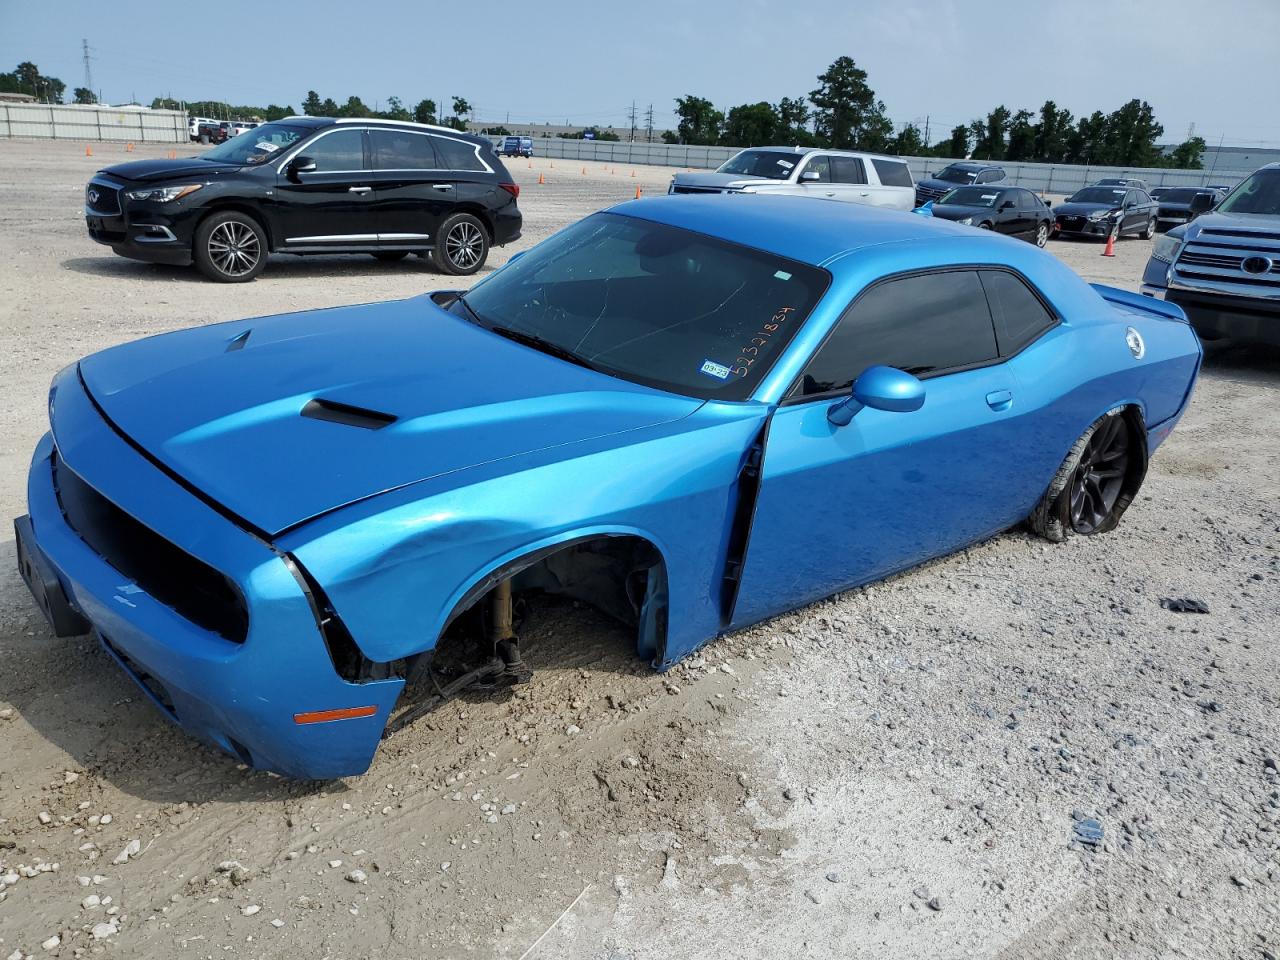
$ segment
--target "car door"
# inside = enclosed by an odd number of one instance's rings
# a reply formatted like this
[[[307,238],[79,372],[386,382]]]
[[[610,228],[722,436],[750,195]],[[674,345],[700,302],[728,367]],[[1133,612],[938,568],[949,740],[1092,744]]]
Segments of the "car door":
[[[828,199],[837,199],[839,193],[834,183],[830,156],[823,154],[810,154],[802,165],[795,182],[797,186],[792,190],[770,190],[770,192],[792,192],[804,196]]]
[[[278,250],[318,250],[329,248],[376,246],[377,228],[372,202],[373,187],[364,129],[343,125],[331,128],[303,144],[280,163],[277,175],[275,203],[268,209],[273,216]],[[298,170],[301,159],[314,163],[314,169]]]
[[[1019,229],[1016,234],[1020,239],[1029,240],[1034,240],[1038,225],[1041,219],[1041,212],[1044,208],[1037,197],[1029,191],[1019,188],[1014,191],[1018,214]]]
[[[1122,217],[1123,223],[1122,229],[1126,231],[1137,231],[1142,229],[1150,216],[1150,202],[1144,193],[1134,188],[1129,188],[1126,192]]]
[[[434,242],[439,226],[455,208],[457,187],[438,155],[434,145],[436,139],[428,133],[407,128],[370,128],[369,139],[373,163],[372,183],[374,190],[372,203],[380,246],[411,248]]]
[[[804,602],[887,575],[992,534],[1020,520],[1023,504],[1007,490],[1020,471],[1024,443],[1013,424],[1018,386],[1010,368],[1000,362],[992,317],[977,271],[963,267],[890,278],[868,288],[848,308],[769,423],[756,506],[733,621],[742,626]],[[916,373],[925,381],[926,397],[923,408],[907,414],[863,407],[845,427],[833,426],[826,417],[829,406],[848,395],[850,383],[870,365],[885,364]]]
[[[868,171],[862,157],[831,156],[830,161],[832,182],[831,187],[835,192],[834,199],[877,206],[884,205],[884,198],[879,194],[878,187],[871,182],[874,178]]]
[[[1024,231],[1024,220],[1025,214],[1022,209],[1017,196],[1019,191],[1014,188],[997,191],[995,227],[996,231],[1010,236],[1020,236]]]

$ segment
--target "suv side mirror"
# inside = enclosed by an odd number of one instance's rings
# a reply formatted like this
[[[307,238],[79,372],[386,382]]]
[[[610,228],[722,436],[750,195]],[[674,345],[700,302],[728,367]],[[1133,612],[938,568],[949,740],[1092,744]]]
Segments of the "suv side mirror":
[[[801,173],[800,179],[803,181],[816,181],[820,180],[820,175],[817,171],[807,170]]]
[[[288,166],[288,173],[291,178],[296,179],[299,174],[313,172],[318,168],[313,158],[308,156],[298,155],[291,160]]]
[[[854,382],[850,396],[830,407],[827,412],[827,420],[835,426],[846,426],[864,406],[891,412],[911,412],[921,408],[925,400],[925,386],[917,377],[899,369],[883,365],[876,365],[866,369]]]

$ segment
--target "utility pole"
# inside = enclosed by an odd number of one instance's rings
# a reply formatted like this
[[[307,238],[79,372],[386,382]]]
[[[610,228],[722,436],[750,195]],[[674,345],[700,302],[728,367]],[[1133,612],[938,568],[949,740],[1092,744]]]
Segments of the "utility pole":
[[[630,142],[634,142],[635,138],[637,123],[637,118],[635,101],[633,99],[629,113],[630,129]]]
[[[926,118],[924,134],[924,144],[927,148],[930,143],[930,116],[926,114]]]
[[[82,39],[82,53],[84,73],[84,88],[89,91],[93,90],[92,76],[91,71],[91,61],[90,48],[87,39]]]
[[[646,142],[653,142],[653,105],[651,102],[646,112]]]

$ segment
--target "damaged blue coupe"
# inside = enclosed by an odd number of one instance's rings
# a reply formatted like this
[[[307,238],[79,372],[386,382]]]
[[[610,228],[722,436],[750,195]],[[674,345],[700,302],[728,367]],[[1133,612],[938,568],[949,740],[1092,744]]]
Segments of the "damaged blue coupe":
[[[303,778],[331,778],[365,771],[383,734],[469,685],[517,683],[529,676],[512,602],[554,593],[587,602],[633,628],[636,656],[662,670],[718,635],[958,549],[1023,522],[1053,541],[1112,530],[1137,493],[1150,455],[1186,409],[1202,354],[1179,306],[1084,282],[1055,258],[1031,245],[937,220],[789,197],[676,197],[630,202],[571,225],[471,288],[404,300],[205,326],[108,349],[61,371],[49,395],[51,430],[37,446],[29,475],[29,514],[16,522],[20,570],[57,636],[94,632],[107,652],[172,721],[251,766]]]

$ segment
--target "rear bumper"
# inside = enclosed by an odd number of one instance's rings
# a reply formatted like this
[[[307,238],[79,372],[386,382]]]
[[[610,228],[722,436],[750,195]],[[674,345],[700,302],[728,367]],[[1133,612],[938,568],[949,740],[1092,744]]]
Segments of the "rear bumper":
[[[330,779],[366,771],[403,683],[398,679],[352,684],[338,677],[319,631],[308,595],[279,554],[227,520],[156,468],[113,431],[96,413],[73,370],[58,377],[53,418],[60,446],[47,433],[36,449],[28,477],[29,515],[16,523],[23,576],[58,635],[93,630],[110,653],[166,717],[192,735],[254,767],[304,779]],[[91,548],[66,519],[54,481],[53,457],[59,457],[102,495],[186,552],[226,574],[245,592],[250,627],[242,644],[205,630],[154,598]],[[295,723],[295,713],[374,705],[372,716],[313,724]]]

